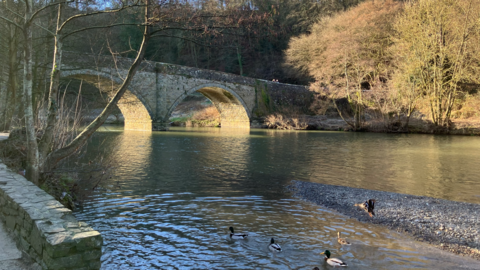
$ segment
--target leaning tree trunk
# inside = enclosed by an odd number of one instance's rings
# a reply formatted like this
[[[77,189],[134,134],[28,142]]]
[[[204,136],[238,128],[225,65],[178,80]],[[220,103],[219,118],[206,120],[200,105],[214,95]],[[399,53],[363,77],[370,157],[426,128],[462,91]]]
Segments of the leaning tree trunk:
[[[113,97],[99,116],[91,123],[71,142],[66,146],[49,153],[42,165],[42,171],[46,172],[50,171],[63,159],[71,155],[84,145],[89,137],[103,124],[108,117],[115,109],[118,102],[126,91],[136,73],[137,72],[144,57],[147,45],[151,35],[151,30],[149,24],[150,13],[149,8],[149,0],[145,0],[145,28],[142,42],[136,58],[131,66],[123,83]],[[45,142],[51,145],[53,141]],[[58,65],[57,68],[61,68]]]

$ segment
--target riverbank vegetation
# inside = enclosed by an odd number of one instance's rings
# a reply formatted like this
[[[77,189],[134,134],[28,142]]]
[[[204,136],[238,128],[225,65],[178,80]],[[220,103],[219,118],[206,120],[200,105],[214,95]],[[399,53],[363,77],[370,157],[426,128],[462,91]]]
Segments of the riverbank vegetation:
[[[199,93],[195,93],[186,97],[175,109],[172,113],[170,120],[170,124],[173,126],[198,127],[220,127],[220,114],[216,108],[211,101]]]
[[[293,108],[280,107],[271,115],[265,117],[265,127],[289,129],[309,129],[319,127],[308,123],[314,115],[342,118],[347,128],[332,123],[335,129],[405,132],[449,132],[454,128],[478,126],[480,98],[477,92],[480,42],[480,4],[472,0],[418,0],[414,1],[310,0],[217,0],[151,1],[143,0],[121,1],[63,1],[45,2],[33,0],[21,1],[6,0],[1,3],[0,18],[0,131],[20,130],[25,133],[25,159],[22,164],[28,178],[38,184],[45,173],[54,170],[63,160],[83,147],[91,135],[113,114],[119,120],[117,104],[144,59],[235,73],[240,75],[288,83],[309,84],[316,98],[309,106],[311,115],[307,116]],[[81,61],[70,56],[83,53],[112,57],[112,69],[121,62],[118,57],[130,57],[135,59],[121,85],[111,86],[109,92],[98,91],[97,96],[86,102],[84,81],[62,78],[63,61]],[[184,120],[186,126],[218,126],[220,115],[210,106]],[[74,127],[89,117],[76,118],[86,107],[99,112],[80,134]]]
[[[412,116],[425,124],[416,131],[425,132],[447,132],[454,127],[454,122],[479,117],[477,109],[480,104],[478,91],[480,54],[480,5],[479,1],[463,0],[421,0],[404,2],[387,0],[385,1],[367,1],[347,11],[323,18],[312,26],[311,32],[292,39],[286,54],[286,66],[296,72],[298,76],[312,77],[311,89],[316,92],[318,97],[328,97],[340,115],[352,130],[378,129],[378,123],[383,123],[383,131],[409,131]],[[347,99],[349,107],[345,109],[338,108],[337,101],[342,98]]]

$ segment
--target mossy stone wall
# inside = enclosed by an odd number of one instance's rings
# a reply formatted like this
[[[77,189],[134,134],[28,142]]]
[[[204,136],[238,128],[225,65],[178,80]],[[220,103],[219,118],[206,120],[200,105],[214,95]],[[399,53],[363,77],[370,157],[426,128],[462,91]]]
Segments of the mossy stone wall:
[[[100,233],[94,230],[85,223],[77,221],[70,211],[44,191],[25,179],[24,177],[9,170],[0,160],[0,222],[5,222],[7,229],[12,232],[19,248],[26,253],[44,269],[86,269],[99,269],[101,265],[102,245],[103,241]]]

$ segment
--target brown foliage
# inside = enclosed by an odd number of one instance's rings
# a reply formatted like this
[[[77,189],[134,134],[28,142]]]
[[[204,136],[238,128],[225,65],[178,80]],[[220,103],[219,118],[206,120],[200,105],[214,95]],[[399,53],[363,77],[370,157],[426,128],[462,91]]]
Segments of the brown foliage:
[[[216,127],[220,125],[220,114],[215,106],[212,105],[195,112],[190,119],[186,121],[185,125],[188,127]]]
[[[296,130],[301,130],[305,129],[309,126],[308,125],[304,117],[298,116],[297,117],[293,116],[287,116],[279,113],[275,113],[275,114],[268,115],[265,120],[265,125],[269,128],[273,129]]]
[[[265,125],[269,128],[273,129],[294,130],[302,130],[307,129],[308,125],[307,120],[303,112],[302,108],[298,107],[286,106],[281,106],[277,108],[278,112],[266,116],[265,121]]]
[[[392,61],[387,49],[391,44],[389,36],[392,32],[393,17],[400,12],[402,7],[401,3],[391,0],[387,0],[382,2],[374,1],[365,2],[352,9],[332,17],[325,18],[313,26],[310,35],[305,35],[292,39],[289,48],[286,52],[286,67],[297,69],[299,73],[308,73],[314,77],[316,81],[326,85],[331,85],[339,87],[346,86],[348,83],[353,86],[359,86],[365,81],[371,84],[375,83],[380,79],[388,79]],[[345,80],[349,76],[349,83]]]
[[[215,120],[219,122],[220,118],[220,114],[216,108],[216,107],[212,105],[194,113],[192,117],[192,120]]]
[[[405,5],[405,13],[395,22],[396,38],[396,52],[399,56],[399,63],[401,63],[398,74],[401,81],[414,85],[414,91],[428,99],[431,120],[437,126],[449,128],[451,124],[451,118],[457,99],[463,90],[462,86],[471,83],[479,83],[478,79],[480,43],[480,23],[478,19],[480,15],[480,2],[472,0],[419,0]]]
[[[374,93],[365,95],[364,91],[370,91],[383,90],[385,83],[390,79],[393,69],[392,54],[388,49],[392,43],[390,36],[393,30],[393,22],[392,18],[402,10],[402,4],[392,0],[388,0],[381,2],[367,1],[350,10],[340,13],[333,17],[325,18],[313,26],[311,35],[304,35],[291,41],[289,48],[286,52],[286,66],[297,70],[299,74],[307,73],[315,78],[315,82],[311,86],[311,90],[328,96],[333,100],[346,98],[354,115],[345,115],[335,101],[333,104],[342,118],[355,130],[363,129],[367,107],[373,102]],[[318,103],[322,106],[322,100],[317,97]]]

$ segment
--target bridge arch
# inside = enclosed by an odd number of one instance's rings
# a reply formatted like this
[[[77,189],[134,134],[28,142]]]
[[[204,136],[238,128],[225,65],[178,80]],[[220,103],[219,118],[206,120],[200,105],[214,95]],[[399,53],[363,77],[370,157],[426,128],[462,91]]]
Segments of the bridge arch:
[[[167,122],[172,113],[179,103],[185,99],[189,95],[198,92],[202,94],[211,101],[220,113],[220,117],[221,127],[235,127],[250,128],[250,119],[251,115],[245,102],[237,93],[228,87],[217,83],[208,83],[196,86],[185,92],[175,100],[168,110],[167,114],[163,121]]]
[[[124,129],[127,130],[135,130],[152,131],[152,110],[145,101],[142,96],[129,89],[127,90],[117,104],[118,107],[123,115],[125,120]],[[93,72],[90,70],[70,70],[68,71],[62,72],[63,77],[82,80],[98,88],[101,92],[106,93],[111,99],[116,91],[121,85],[124,82],[120,78],[104,72],[98,71]]]

